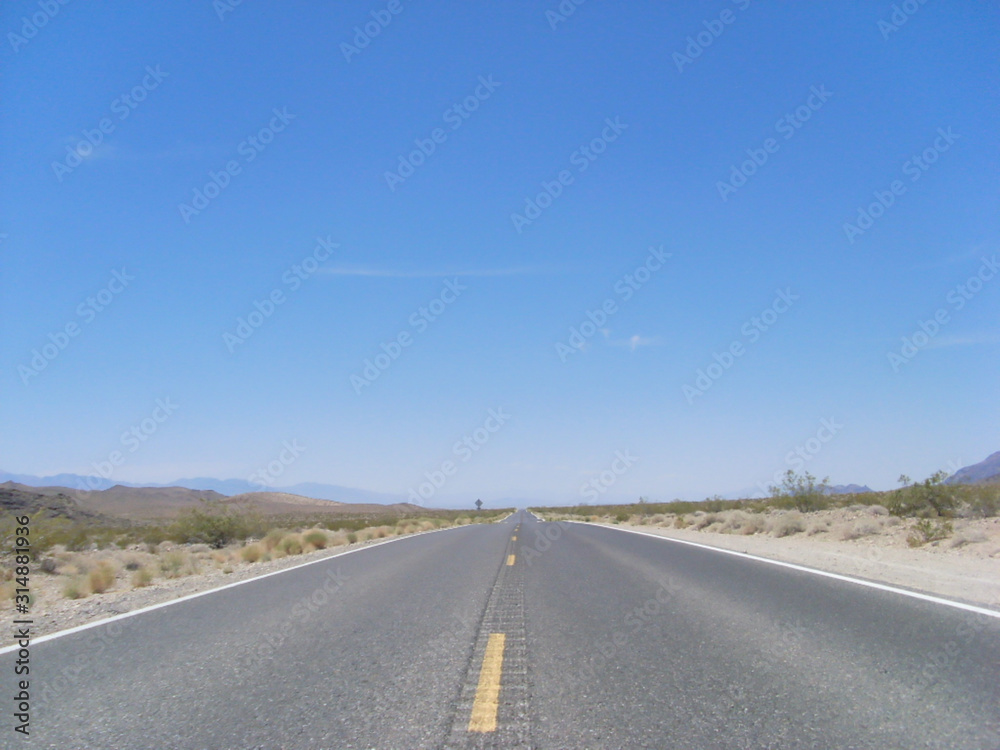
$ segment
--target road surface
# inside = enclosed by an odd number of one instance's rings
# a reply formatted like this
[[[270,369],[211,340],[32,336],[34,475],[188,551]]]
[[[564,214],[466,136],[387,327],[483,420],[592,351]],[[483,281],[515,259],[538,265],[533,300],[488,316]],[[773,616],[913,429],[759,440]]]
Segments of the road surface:
[[[31,646],[31,735],[27,740],[13,731],[14,652],[0,656],[6,705],[0,748],[303,748],[529,748],[903,748],[1000,749],[1000,619],[902,595],[670,541],[585,524],[541,523],[523,510],[499,524],[471,526],[402,538]]]

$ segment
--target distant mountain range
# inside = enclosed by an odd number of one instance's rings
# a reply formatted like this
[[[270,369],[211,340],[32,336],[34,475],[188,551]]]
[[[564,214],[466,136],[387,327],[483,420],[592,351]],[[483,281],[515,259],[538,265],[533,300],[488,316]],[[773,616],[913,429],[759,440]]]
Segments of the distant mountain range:
[[[44,477],[0,471],[0,483],[12,482],[33,487],[62,487],[81,490],[105,490],[117,486],[139,488],[161,488],[176,487],[202,491],[212,491],[225,496],[233,496],[265,490],[345,503],[392,504],[408,501],[406,496],[375,492],[354,488],[318,483],[301,483],[284,487],[264,487],[244,480],[234,479],[221,480],[212,478],[184,478],[165,484],[152,483],[138,484],[67,473]]]
[[[853,494],[873,492],[873,490],[866,485],[850,484],[845,485],[834,485],[827,488],[827,494],[835,495],[846,494]]]
[[[944,481],[947,484],[980,484],[1000,482],[1000,451],[992,454],[980,462],[960,469]]]
[[[347,503],[317,499],[281,492],[253,492],[228,497],[211,490],[194,490],[181,487],[130,487],[116,485],[108,489],[81,492],[61,486],[47,486],[35,487],[13,482],[2,482],[0,486],[0,510],[7,512],[41,512],[48,517],[66,517],[74,520],[107,522],[122,518],[130,522],[177,517],[181,513],[201,506],[204,501],[216,502],[234,510],[245,510],[267,515],[354,515],[407,514],[422,511],[419,506],[406,503],[389,504]]]

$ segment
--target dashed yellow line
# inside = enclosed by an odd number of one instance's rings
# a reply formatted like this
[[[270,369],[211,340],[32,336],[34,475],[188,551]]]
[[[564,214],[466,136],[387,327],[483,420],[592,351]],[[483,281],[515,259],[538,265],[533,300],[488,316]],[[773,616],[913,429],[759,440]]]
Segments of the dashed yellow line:
[[[510,554],[507,558],[507,566],[511,566],[515,564],[515,556],[514,554]]]
[[[468,732],[492,732],[496,730],[502,672],[503,657],[505,644],[505,633],[491,633],[489,636],[468,728]]]
[[[512,536],[512,541],[516,541],[517,537],[516,534]]]

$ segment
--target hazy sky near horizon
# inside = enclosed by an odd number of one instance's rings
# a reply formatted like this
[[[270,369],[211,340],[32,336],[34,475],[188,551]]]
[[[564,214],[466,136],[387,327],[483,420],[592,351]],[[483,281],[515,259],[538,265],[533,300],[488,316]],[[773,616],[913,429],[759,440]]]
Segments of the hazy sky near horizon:
[[[440,482],[424,500],[438,506],[514,496],[552,502],[687,498],[754,490],[789,468],[887,490],[902,472],[918,478],[980,460],[997,449],[1000,282],[1000,133],[998,123],[1000,6],[968,0],[944,3],[583,2],[431,3],[203,2],[4,3],[0,19],[2,328],[0,469],[33,474],[109,472],[114,480],[163,482],[193,476],[248,478],[271,465],[276,486],[311,480],[401,494]]]

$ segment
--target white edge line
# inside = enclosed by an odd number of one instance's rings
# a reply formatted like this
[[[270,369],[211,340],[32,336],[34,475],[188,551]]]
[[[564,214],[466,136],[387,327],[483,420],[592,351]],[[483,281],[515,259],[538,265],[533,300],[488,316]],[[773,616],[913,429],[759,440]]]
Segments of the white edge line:
[[[279,570],[180,597],[116,615],[106,618],[35,638],[30,638],[30,644],[34,645],[135,616],[151,611],[180,603],[270,577],[358,552],[373,549],[379,546],[426,534],[464,528],[473,524],[419,532],[363,546]],[[19,644],[0,648],[0,655],[20,649]]]
[[[1000,619],[1000,611],[990,609],[888,585],[787,562],[758,556],[701,543],[664,536],[642,531],[580,521],[568,520],[564,523],[574,523],[590,526],[599,526],[603,528],[641,535],[664,541],[674,542],[795,570],[909,597]]]

